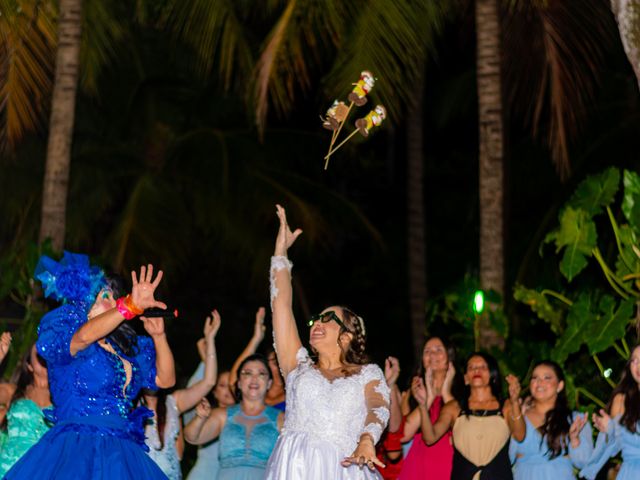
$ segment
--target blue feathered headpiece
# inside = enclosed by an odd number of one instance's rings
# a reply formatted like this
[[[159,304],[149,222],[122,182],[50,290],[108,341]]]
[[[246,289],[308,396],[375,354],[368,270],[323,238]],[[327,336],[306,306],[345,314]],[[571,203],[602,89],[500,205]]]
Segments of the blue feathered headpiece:
[[[106,279],[102,270],[98,267],[90,265],[88,256],[81,254],[76,254],[65,251],[62,259],[59,263],[45,255],[41,256],[35,271],[34,277],[42,283],[45,297],[52,298],[63,303],[74,301],[83,301],[92,304],[100,291],[106,284]]]

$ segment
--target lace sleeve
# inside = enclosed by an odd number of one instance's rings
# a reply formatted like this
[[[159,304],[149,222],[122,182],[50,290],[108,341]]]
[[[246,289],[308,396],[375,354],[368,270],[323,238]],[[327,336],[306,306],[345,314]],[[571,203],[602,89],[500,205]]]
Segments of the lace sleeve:
[[[390,414],[389,408],[390,402],[390,390],[386,383],[383,373],[376,365],[371,364],[364,367],[363,377],[365,382],[365,400],[367,411],[364,427],[362,433],[367,433],[371,435],[375,443],[378,442],[388,422]]]
[[[74,358],[71,354],[70,349],[71,340],[76,331],[87,321],[86,311],[71,304],[66,304],[55,309],[44,315],[38,328],[38,339],[36,343],[38,352],[49,364],[53,365],[57,364],[61,365],[70,363]]]
[[[291,272],[293,265],[291,261],[287,257],[283,256],[271,256],[270,279],[270,292],[271,308],[273,312],[273,302],[278,294],[278,289],[276,285],[275,274],[279,271],[285,269]]]

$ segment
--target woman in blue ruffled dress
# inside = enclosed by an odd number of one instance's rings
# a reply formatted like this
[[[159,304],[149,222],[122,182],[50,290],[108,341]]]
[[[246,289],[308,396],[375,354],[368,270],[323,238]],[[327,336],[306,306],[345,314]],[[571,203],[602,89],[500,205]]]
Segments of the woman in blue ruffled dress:
[[[593,454],[588,464],[580,471],[580,475],[589,480],[595,479],[601,469],[609,459],[621,452],[623,463],[615,480],[639,480],[640,474],[640,344],[633,349],[629,360],[625,366],[620,382],[613,392],[606,410],[600,410],[600,414],[593,413],[593,422],[599,432]]]
[[[526,407],[523,413],[526,425],[526,434],[524,439],[520,442],[512,438],[509,451],[512,463],[514,461],[513,474],[514,480],[575,480],[574,468],[582,468],[589,460],[593,450],[592,431],[585,414],[571,411],[568,406],[563,371],[557,363],[550,361],[541,361],[533,368],[530,384],[531,397],[526,401]]]
[[[165,335],[163,318],[141,318],[148,336],[137,336],[132,328],[122,321],[133,319],[149,307],[167,308],[153,297],[162,276],[162,271],[154,278],[152,265],[141,267],[139,277],[132,271],[133,288],[130,295],[116,300],[102,271],[90,264],[87,256],[66,252],[59,263],[45,256],[40,258],[35,277],[42,282],[45,295],[61,302],[61,306],[47,313],[40,321],[37,344],[38,352],[47,362],[50,388],[54,407],[46,416],[55,425],[6,474],[5,479],[70,479],[114,480],[166,479],[165,475],[145,452],[143,425],[152,413],[144,407],[133,408],[133,403],[141,388],[170,388],[175,382],[174,361]]]
[[[211,409],[205,399],[197,408],[196,416],[184,429],[185,440],[193,444],[203,444],[219,437],[219,454],[220,468],[216,480],[260,480],[264,478],[266,464],[275,445],[284,420],[282,411],[264,404],[266,393],[271,383],[271,372],[266,360],[262,355],[254,354],[246,358],[239,367],[239,371],[236,394],[239,398],[239,403],[231,406]]]

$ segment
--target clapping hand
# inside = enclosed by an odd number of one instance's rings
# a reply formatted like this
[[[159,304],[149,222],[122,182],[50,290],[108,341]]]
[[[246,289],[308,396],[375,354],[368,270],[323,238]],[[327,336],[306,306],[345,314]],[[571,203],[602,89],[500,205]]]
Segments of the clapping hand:
[[[205,321],[203,333],[206,340],[213,340],[218,332],[221,325],[221,318],[219,312],[215,309],[211,312],[211,316],[208,316]]]
[[[593,412],[592,419],[593,423],[598,430],[603,433],[607,433],[609,423],[611,419],[610,415],[603,409],[600,409],[599,414]]]
[[[302,232],[300,228],[292,232],[287,222],[285,209],[281,205],[276,205],[277,211],[277,215],[280,221],[280,227],[277,235],[274,253],[275,256],[287,256],[287,251]]]
[[[506,380],[508,384],[509,397],[512,403],[519,403],[519,400],[521,389],[520,383],[518,379],[515,375],[510,374],[506,376]]]
[[[390,388],[394,386],[398,379],[400,372],[400,368],[398,359],[394,357],[388,357],[385,362],[385,369],[384,373],[387,384]]]
[[[417,376],[412,379],[411,391],[415,399],[418,404],[423,406],[427,404],[427,391],[423,379]]]
[[[579,435],[588,420],[586,415],[576,415],[570,427],[569,434],[570,440],[575,447],[579,446],[580,442]]]
[[[266,328],[264,323],[266,312],[264,307],[260,307],[256,312],[254,328],[253,339],[258,345],[264,338]]]
[[[202,400],[200,401],[196,407],[196,416],[199,418],[206,419],[210,416],[211,412],[211,406],[206,398],[202,398]]]

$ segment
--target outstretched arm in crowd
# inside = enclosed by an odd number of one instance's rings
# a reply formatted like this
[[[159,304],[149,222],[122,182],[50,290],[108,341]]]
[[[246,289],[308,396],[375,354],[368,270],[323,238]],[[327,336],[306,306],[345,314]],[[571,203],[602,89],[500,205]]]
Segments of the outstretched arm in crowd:
[[[120,325],[121,322],[125,319],[123,314],[115,307],[100,314],[92,317],[90,310],[88,321],[79,328],[72,337],[70,344],[70,352],[72,356],[81,351],[87,348],[93,343],[107,336]],[[143,266],[140,269],[140,278],[139,282],[135,271],[131,271],[132,281],[133,285],[130,300],[134,307],[140,310],[156,307],[166,309],[166,305],[154,299],[154,293],[162,278],[163,272],[159,271],[154,281],[153,278],[153,267],[150,263],[147,267]],[[102,291],[99,296],[110,294],[106,291]]]
[[[170,388],[174,386],[176,378],[175,373],[175,364],[173,355],[167,340],[165,329],[164,320],[162,317],[157,317],[149,318],[142,316],[140,318],[143,323],[145,330],[153,340],[156,357],[156,384],[158,388]]]
[[[226,423],[226,408],[217,408],[212,410],[208,401],[204,397],[196,408],[196,416],[188,423],[184,429],[184,438],[189,444],[199,445],[207,443],[217,438],[220,434]]]
[[[506,380],[508,384],[509,398],[505,403],[503,410],[503,415],[507,422],[511,431],[512,437],[520,443],[524,440],[526,432],[526,426],[520,400],[520,394],[521,388],[518,378],[513,375],[507,375]]]
[[[412,392],[418,404],[418,411],[420,415],[420,425],[423,441],[428,445],[432,445],[438,441],[452,426],[460,412],[460,408],[456,401],[449,402],[442,407],[440,414],[435,423],[431,422],[429,410],[436,397],[433,385],[433,378],[429,374],[431,370],[428,369],[424,380],[418,377],[415,377],[412,384]]]
[[[420,410],[419,406],[408,414],[404,426],[404,434],[402,440],[403,443],[410,441],[420,428],[422,423]],[[441,391],[442,399],[445,404],[454,399],[454,398],[451,392],[454,377],[456,373],[453,364],[450,362],[445,376]],[[430,372],[424,376],[431,381],[432,377]]]
[[[204,362],[205,366],[204,377],[200,380],[187,388],[178,390],[173,393],[179,413],[192,409],[214,387],[217,380],[217,358],[215,344],[215,337],[221,325],[221,318],[219,312],[214,309],[209,317],[206,318],[203,331],[205,343]]]
[[[299,228],[292,232],[287,222],[286,212],[281,206],[277,204],[277,213],[280,223],[275,245],[274,255],[271,262],[270,276],[271,290],[271,302],[276,355],[284,378],[286,379],[289,372],[297,366],[296,355],[302,344],[298,332],[293,313],[292,304],[291,263],[287,257],[288,250],[302,232]]]
[[[248,344],[234,363],[230,372],[229,384],[231,385],[234,391],[237,380],[237,375],[239,366],[244,360],[246,358],[255,353],[258,347],[264,338],[265,330],[264,322],[265,316],[265,307],[260,307],[256,313],[255,318],[254,330],[253,335]]]

